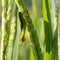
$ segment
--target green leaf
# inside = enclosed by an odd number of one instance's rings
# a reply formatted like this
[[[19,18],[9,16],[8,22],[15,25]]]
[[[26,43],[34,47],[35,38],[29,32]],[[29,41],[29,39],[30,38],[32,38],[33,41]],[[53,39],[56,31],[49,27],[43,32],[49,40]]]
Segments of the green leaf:
[[[43,12],[44,22],[45,34],[45,42],[46,48],[46,52],[50,53],[51,47],[52,49],[51,43],[52,45],[52,31],[51,20],[50,9],[50,5],[49,0],[43,0]]]
[[[18,15],[20,14],[17,14],[17,20],[16,24],[17,22],[16,34],[16,35],[13,48],[13,52],[11,53],[13,53],[12,58],[12,60],[18,60],[19,47],[20,41],[19,42],[20,38],[20,27],[19,16]]]
[[[44,45],[44,22],[43,22],[42,16],[41,16],[43,12],[41,11],[42,10],[42,1],[41,0],[32,0],[32,7],[33,9],[32,9],[33,11],[32,11],[32,22],[33,22],[35,30],[36,29],[39,41],[39,39],[40,47],[41,47],[41,50],[43,52],[43,45]],[[38,12],[38,9],[40,12]],[[39,4],[41,2],[41,4]],[[38,6],[38,5],[40,5]],[[40,7],[39,6],[40,6]],[[38,7],[39,7],[39,8]],[[43,36],[43,37],[42,37]]]

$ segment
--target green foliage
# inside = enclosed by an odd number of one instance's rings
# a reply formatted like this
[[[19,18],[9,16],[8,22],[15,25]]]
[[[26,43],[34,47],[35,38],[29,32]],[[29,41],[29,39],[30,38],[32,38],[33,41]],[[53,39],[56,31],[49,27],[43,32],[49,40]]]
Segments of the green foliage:
[[[58,58],[58,53],[57,55],[58,51],[58,45],[56,44],[58,44],[57,40],[58,42],[57,37],[58,36],[57,29],[57,20],[55,20],[59,17],[56,16],[57,14],[56,15],[57,11],[56,13],[55,1],[53,0],[50,1],[48,0],[49,1],[45,0],[45,3],[43,3],[43,9],[44,21],[45,21],[44,25],[45,31],[45,44],[46,44],[44,49],[47,51],[45,53],[47,54],[44,54],[45,58],[46,57],[50,56],[48,59],[46,58],[46,60],[50,59],[51,60],[52,59],[53,60],[57,60]],[[54,1],[54,5],[53,3]],[[45,15],[44,13],[45,11]],[[43,2],[44,2],[44,1],[43,0]],[[51,2],[51,3],[50,4],[50,2]],[[45,6],[45,7],[44,8],[44,6]],[[51,8],[50,9],[50,7],[51,7]],[[47,55],[48,54],[50,55]],[[45,56],[45,55],[46,55],[47,56]],[[51,56],[51,55],[52,55],[53,56]]]
[[[2,19],[2,34],[0,30],[0,35],[3,37],[1,38],[0,36],[1,41],[1,60],[60,60],[60,50],[59,52],[60,46],[60,23],[59,25],[60,19],[60,13],[55,0],[32,0],[30,2],[32,1],[32,9],[29,10],[31,10],[30,12],[32,13],[29,15],[28,11],[26,7],[27,7],[27,3],[26,5],[23,0],[11,0],[7,1],[9,0],[0,0],[0,9],[2,6],[2,17],[0,15],[0,19],[1,17]],[[28,8],[31,8],[31,6],[29,7],[28,5]],[[1,2],[1,1],[2,1],[2,5]],[[0,12],[1,14],[1,9]],[[31,15],[31,18],[30,16]]]
[[[46,11],[46,15],[43,13],[44,16],[44,28],[45,28],[45,43],[46,43],[46,52],[50,53],[51,45],[53,45],[51,44],[52,43],[52,26],[51,26],[51,15],[50,16],[49,1],[46,0],[43,0],[43,4],[45,4],[45,5],[43,5],[43,8],[45,6],[45,8],[43,10],[45,10]],[[45,2],[44,2],[45,1]],[[46,17],[45,17],[46,16]]]

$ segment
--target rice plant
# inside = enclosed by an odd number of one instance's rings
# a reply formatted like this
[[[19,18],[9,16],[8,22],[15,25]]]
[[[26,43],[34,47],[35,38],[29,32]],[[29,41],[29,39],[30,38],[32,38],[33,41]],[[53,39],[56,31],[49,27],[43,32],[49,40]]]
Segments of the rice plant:
[[[28,1],[32,4],[29,4],[28,2],[29,6],[26,6],[27,4],[27,0],[23,1],[25,0],[0,0],[0,15],[1,13],[0,17],[2,22],[2,24],[0,24],[1,25],[0,36],[1,34],[0,41],[1,41],[0,46],[1,47],[0,50],[1,51],[0,56],[0,60],[60,60],[60,23],[59,25],[60,21],[60,11],[59,11],[60,9],[57,3],[56,4],[56,0],[32,0]]]

